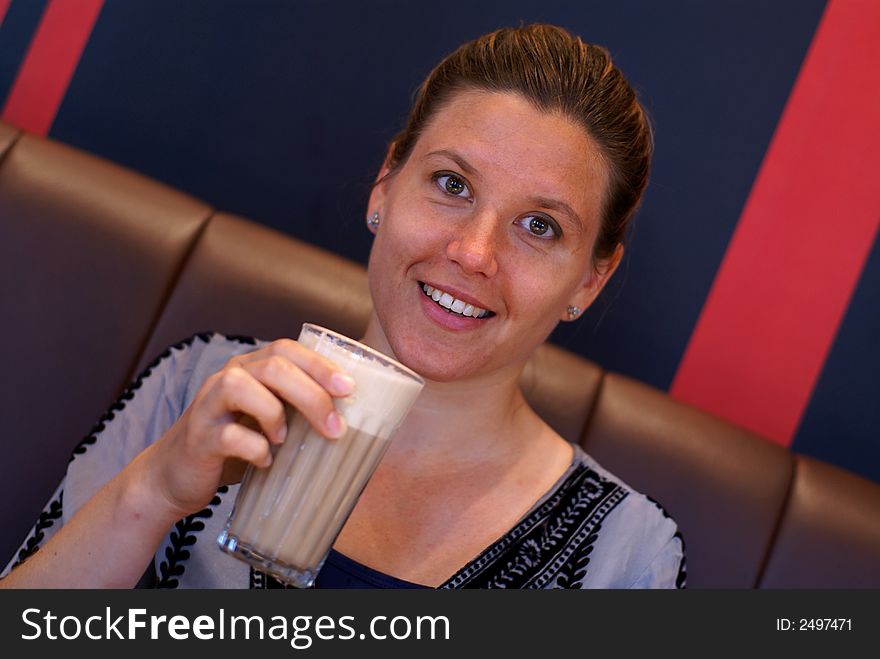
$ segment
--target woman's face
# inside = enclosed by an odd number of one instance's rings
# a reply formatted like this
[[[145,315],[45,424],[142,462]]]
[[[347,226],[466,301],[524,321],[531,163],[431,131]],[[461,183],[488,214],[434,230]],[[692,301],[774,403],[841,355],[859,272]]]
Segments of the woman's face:
[[[431,380],[446,381],[497,372],[516,374],[534,349],[544,341],[571,304],[584,309],[594,300],[620,258],[599,265],[591,258],[610,175],[596,143],[581,127],[557,114],[543,113],[518,94],[468,91],[458,93],[430,119],[407,161],[389,176],[385,167],[370,197],[369,213],[378,212],[381,219],[370,257],[369,280],[375,311],[383,336],[372,338],[385,342],[399,360]]]

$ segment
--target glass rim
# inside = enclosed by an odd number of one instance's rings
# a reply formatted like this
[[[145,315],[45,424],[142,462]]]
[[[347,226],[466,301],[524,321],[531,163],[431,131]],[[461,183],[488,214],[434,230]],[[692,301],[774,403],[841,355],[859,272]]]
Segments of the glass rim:
[[[357,349],[367,354],[374,359],[422,385],[426,384],[424,378],[414,371],[396,360],[381,352],[357,340],[325,327],[312,323],[307,322],[302,324],[302,329],[317,334],[323,334],[330,335],[337,341]]]

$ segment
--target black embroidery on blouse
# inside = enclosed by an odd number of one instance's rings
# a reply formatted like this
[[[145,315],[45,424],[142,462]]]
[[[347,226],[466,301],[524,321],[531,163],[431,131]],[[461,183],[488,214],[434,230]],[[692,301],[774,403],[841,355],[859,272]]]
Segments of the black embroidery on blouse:
[[[674,535],[674,537],[678,538],[682,546],[682,556],[679,564],[678,573],[676,578],[675,587],[678,589],[685,589],[686,587],[687,576],[686,559],[685,544],[683,536],[679,530]]]
[[[237,342],[241,344],[252,345],[256,345],[257,342],[255,338],[250,336],[244,335],[223,335],[226,339]]]
[[[681,545],[682,555],[679,565],[675,583],[676,589],[685,589],[687,577],[686,556],[686,551],[684,537],[678,528],[672,538],[678,538]],[[647,499],[657,507],[665,518],[672,519],[671,515],[668,512],[658,501],[649,496],[645,495]]]
[[[38,551],[45,536],[44,532],[54,525],[55,520],[60,519],[62,515],[63,489],[56,498],[52,500],[40,515],[29,538],[19,552],[15,563],[12,568],[13,570]]]
[[[587,570],[594,543],[598,537],[598,532],[601,528],[601,523],[594,528],[594,533],[589,536],[585,542],[585,546],[577,552],[573,553],[567,562],[560,568],[555,585],[557,588],[566,589],[581,589]]]
[[[212,508],[218,506],[222,500],[221,495],[228,492],[228,486],[221,486],[207,507],[198,512],[184,518],[176,523],[170,535],[171,546],[165,548],[165,558],[159,566],[159,579],[156,588],[177,588],[179,584],[179,578],[184,574],[186,567],[184,563],[190,558],[191,553],[189,549],[197,542],[198,538],[196,534],[205,529],[205,523],[201,520],[206,520],[212,517],[214,513]]]
[[[592,544],[595,540],[602,520],[629,494],[623,487],[603,477],[585,465],[579,465],[560,488],[536,510],[501,539],[446,582],[441,588],[544,588],[560,573],[569,588],[585,576]]]
[[[250,570],[250,589],[296,589],[295,587],[284,583],[273,576],[251,567]]]
[[[134,398],[136,392],[142,385],[144,381],[163,360],[171,356],[173,349],[180,350],[187,346],[191,346],[196,339],[208,344],[214,334],[209,332],[195,334],[167,348],[136,377],[102,416],[86,437],[74,449],[70,458],[71,463],[77,456],[86,452],[90,446],[94,444],[99,434],[105,429],[107,424],[115,418],[115,414],[125,409],[126,403]]]

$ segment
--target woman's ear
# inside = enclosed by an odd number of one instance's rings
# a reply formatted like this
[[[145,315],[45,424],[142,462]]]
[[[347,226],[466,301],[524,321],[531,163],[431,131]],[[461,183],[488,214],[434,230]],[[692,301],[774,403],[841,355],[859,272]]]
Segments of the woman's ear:
[[[395,145],[393,141],[389,146],[383,164],[379,171],[372,187],[369,199],[367,211],[368,218],[376,213],[381,217],[383,213],[386,190],[388,179],[392,175],[391,160]]]
[[[608,258],[597,261],[591,269],[580,287],[572,298],[567,309],[562,312],[561,316],[562,320],[575,320],[587,309],[591,306],[619,265],[624,252],[624,247],[622,243],[618,243],[612,255]]]

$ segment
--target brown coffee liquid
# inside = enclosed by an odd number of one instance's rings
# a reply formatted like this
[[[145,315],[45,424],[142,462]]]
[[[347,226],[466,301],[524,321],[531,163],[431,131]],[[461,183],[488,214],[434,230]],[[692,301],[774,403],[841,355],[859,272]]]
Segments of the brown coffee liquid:
[[[341,530],[353,507],[388,446],[390,440],[388,431],[370,434],[350,426],[346,434],[337,440],[328,440],[315,431],[301,414],[293,413],[289,423],[288,440],[276,451],[272,466],[267,469],[250,469],[242,488],[245,492],[237,501],[228,533],[260,555],[298,570],[316,571]],[[300,443],[296,437],[305,437]]]

